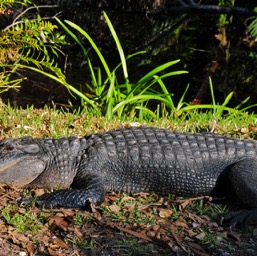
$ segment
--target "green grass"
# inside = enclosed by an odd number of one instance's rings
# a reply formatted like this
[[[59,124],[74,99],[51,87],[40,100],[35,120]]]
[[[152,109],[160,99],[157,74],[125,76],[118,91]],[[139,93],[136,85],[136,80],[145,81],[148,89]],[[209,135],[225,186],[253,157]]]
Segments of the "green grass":
[[[188,73],[186,70],[174,70],[174,67],[180,60],[170,60],[158,66],[144,74],[135,81],[130,81],[127,65],[127,61],[135,56],[144,54],[145,51],[138,52],[125,56],[122,46],[116,33],[111,21],[105,12],[102,13],[104,17],[117,48],[116,54],[120,57],[120,61],[115,68],[111,69],[101,51],[89,34],[89,33],[76,24],[67,20],[63,22],[57,18],[55,19],[69,37],[73,39],[80,48],[86,60],[88,69],[87,77],[85,77],[86,82],[79,90],[71,84],[66,81],[66,77],[62,71],[54,61],[46,61],[44,60],[39,63],[35,63],[30,59],[31,64],[18,63],[17,67],[30,70],[42,74],[50,80],[54,80],[64,86],[75,97],[80,100],[82,107],[91,108],[97,113],[111,119],[115,116],[121,117],[125,115],[133,117],[138,116],[142,119],[147,116],[154,118],[161,114],[151,109],[152,104],[160,104],[171,112],[175,111],[174,103],[171,95],[164,82],[167,78]],[[99,60],[100,65],[96,69],[88,54],[88,47],[84,46],[78,37],[82,37],[87,41]],[[118,73],[123,77],[118,79]]]
[[[96,132],[113,129],[119,127],[127,127],[137,125],[147,125],[166,128],[183,132],[203,132],[213,131],[219,133],[242,138],[249,136],[255,138],[256,134],[254,127],[257,125],[257,119],[255,114],[249,114],[241,111],[234,113],[225,113],[217,115],[215,111],[209,111],[203,112],[198,109],[193,109],[188,112],[183,112],[180,116],[168,115],[155,119],[150,117],[142,120],[138,117],[114,117],[111,121],[106,117],[100,115],[93,110],[88,110],[85,108],[81,111],[76,111],[72,113],[62,110],[57,110],[53,108],[35,109],[31,107],[24,109],[13,108],[8,105],[0,104],[1,120],[0,118],[1,137],[16,137],[28,135],[36,137],[54,137],[75,135],[82,136],[91,132]]]
[[[138,196],[135,197],[136,199],[126,195],[125,195],[121,198],[117,198],[115,202],[110,205],[112,206],[103,206],[102,211],[104,216],[111,216],[113,219],[118,220],[122,222],[132,224],[139,223],[145,225],[152,225],[156,224],[154,218],[150,215],[154,212],[149,212],[149,215],[145,213],[145,206],[151,206],[158,205],[158,201],[154,200],[152,196],[149,196],[146,198]]]
[[[21,212],[20,213],[16,207],[17,206],[9,205],[1,208],[1,213],[5,220],[9,225],[13,226],[16,232],[28,233],[34,235],[38,233],[43,227],[42,221],[43,222],[45,221],[44,214],[38,214],[25,211]]]
[[[144,255],[148,256],[153,255],[154,252],[156,251],[152,244],[139,244],[137,239],[131,238],[127,239],[118,240],[116,243],[116,246],[121,248],[122,250],[123,248],[123,253],[122,255],[132,256],[135,255]],[[161,255],[163,256],[167,255],[169,255],[163,252]]]
[[[54,61],[50,61],[47,57],[41,61],[36,63],[32,59],[16,65],[15,69],[28,69],[41,74],[50,80],[54,80],[64,86],[70,93],[73,96],[80,100],[80,106],[82,111],[90,112],[97,116],[103,116],[109,120],[126,116],[132,118],[137,117],[139,121],[150,120],[150,119],[157,120],[165,118],[180,119],[186,118],[187,121],[191,117],[192,113],[203,113],[203,111],[211,113],[215,122],[224,119],[224,115],[232,118],[236,118],[240,116],[245,116],[245,112],[257,105],[243,107],[249,98],[245,99],[242,103],[234,108],[229,106],[233,93],[228,94],[222,103],[216,103],[212,82],[210,78],[209,81],[212,104],[204,104],[192,105],[184,101],[189,88],[188,84],[184,92],[176,104],[171,92],[172,80],[173,76],[184,75],[188,73],[186,70],[176,70],[176,64],[181,60],[170,60],[148,71],[132,81],[130,79],[127,61],[136,56],[145,54],[145,51],[136,52],[127,56],[125,54],[118,36],[107,14],[103,12],[104,18],[117,49],[116,53],[120,59],[115,68],[111,68],[101,51],[88,32],[76,24],[68,20],[62,21],[56,17],[56,21],[66,34],[80,47],[86,61],[88,74],[85,78],[86,83],[81,85],[79,89],[68,83],[66,79],[65,75]],[[93,53],[98,60],[99,66],[93,64],[88,52],[91,47]],[[89,44],[85,45],[80,39],[82,37]],[[169,77],[169,88],[164,84]],[[7,76],[8,83],[13,82],[16,86],[16,81],[9,81]]]
[[[96,246],[93,241],[94,240],[89,240],[89,241],[86,239],[80,240],[68,239],[70,238],[66,239],[67,242],[71,244],[74,244],[84,249],[89,250],[90,250]]]

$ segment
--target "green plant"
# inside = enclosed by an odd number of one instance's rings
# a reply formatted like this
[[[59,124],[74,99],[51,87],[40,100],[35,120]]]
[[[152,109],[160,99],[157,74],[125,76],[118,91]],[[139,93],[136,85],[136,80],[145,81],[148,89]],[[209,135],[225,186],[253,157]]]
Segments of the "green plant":
[[[25,8],[9,25],[1,29],[0,34],[0,93],[14,87],[18,86],[24,78],[24,77],[15,78],[18,68],[21,68],[23,63],[39,66],[41,62],[46,62],[50,65],[54,65],[53,56],[58,56],[60,52],[59,46],[65,43],[65,37],[58,32],[56,32],[57,26],[48,21],[43,19],[39,14],[34,18],[26,19],[26,13],[31,9],[41,9],[38,6],[32,5],[31,1],[3,0],[0,7],[2,12],[7,12],[7,16],[9,11],[11,15],[14,9],[10,9],[11,7],[18,6]]]
[[[135,83],[130,83],[126,61],[136,55],[145,53],[143,52],[138,52],[129,56],[126,59],[118,37],[106,13],[104,12],[104,16],[118,50],[121,62],[113,71],[111,71],[101,52],[88,33],[78,26],[70,21],[65,21],[69,26],[76,30],[86,38],[96,53],[104,69],[107,78],[103,79],[104,76],[99,68],[96,75],[86,50],[76,36],[63,23],[59,22],[65,30],[81,47],[89,65],[89,68],[91,76],[91,85],[86,85],[90,93],[87,101],[93,106],[109,118],[112,118],[115,113],[120,117],[125,114],[129,116],[134,116],[136,112],[139,112],[139,116],[146,114],[156,117],[156,115],[147,104],[151,101],[158,101],[167,107],[167,109],[172,110],[173,104],[169,93],[162,80],[163,79],[168,77],[188,73],[185,71],[176,71],[158,75],[179,61],[170,61],[152,70],[141,78]],[[121,84],[116,77],[116,73],[121,66],[124,80]],[[160,92],[153,87],[159,85]]]
[[[81,48],[87,61],[91,79],[91,83],[86,84],[85,94],[66,82],[65,77],[60,69],[49,62],[41,61],[37,67],[32,67],[27,65],[19,64],[19,67],[29,69],[40,73],[62,84],[74,95],[79,97],[83,105],[92,107],[99,113],[104,115],[110,119],[115,115],[121,117],[122,115],[133,116],[137,113],[141,117],[148,115],[156,117],[155,111],[149,107],[149,103],[154,101],[166,106],[167,110],[173,111],[174,105],[171,96],[162,79],[173,76],[188,73],[185,71],[175,71],[162,74],[169,68],[179,62],[179,60],[174,61],[170,61],[152,70],[142,77],[135,83],[130,83],[127,67],[127,60],[139,54],[143,54],[145,52],[138,52],[127,57],[125,56],[117,35],[106,13],[103,14],[117,47],[121,62],[111,71],[105,59],[100,50],[86,31],[77,25],[69,21],[64,22],[77,31],[86,38],[96,53],[102,65],[95,71],[85,48],[75,34],[62,22],[57,17],[56,19],[70,37],[72,37]],[[124,79],[123,83],[119,83],[116,73],[121,67]],[[43,67],[51,71],[51,73],[44,71]],[[153,87],[159,86],[159,90]],[[102,72],[103,67],[104,73]]]
[[[104,13],[104,16],[118,50],[121,62],[111,71],[107,62],[98,47],[88,33],[78,26],[70,21],[64,21],[68,26],[56,18],[58,22],[70,37],[81,47],[87,62],[91,79],[91,83],[87,83],[85,87],[85,93],[79,90],[67,83],[65,77],[62,72],[58,67],[50,66],[47,64],[43,64],[53,71],[53,75],[41,70],[37,71],[46,75],[50,78],[55,80],[62,84],[73,94],[80,97],[82,105],[91,107],[100,114],[105,116],[110,120],[115,114],[119,117],[124,115],[132,117],[137,115],[141,121],[146,115],[155,119],[171,113],[173,117],[178,117],[185,113],[197,110],[211,109],[215,117],[220,118],[226,113],[234,114],[243,113],[243,111],[238,109],[249,99],[247,99],[234,109],[227,106],[234,93],[229,94],[221,105],[217,104],[215,100],[212,82],[210,78],[210,88],[212,99],[212,104],[207,104],[191,105],[184,101],[189,85],[185,89],[177,104],[174,103],[173,98],[168,89],[163,81],[166,78],[187,73],[185,70],[167,72],[167,69],[178,63],[180,60],[170,61],[155,68],[143,76],[133,83],[129,80],[129,73],[127,67],[127,60],[146,52],[138,52],[126,57],[124,53],[117,35],[106,13]],[[69,27],[80,33],[89,43],[94,50],[100,61],[101,65],[95,72],[95,70],[86,49],[77,36],[73,33]],[[121,67],[124,80],[120,83],[116,75]],[[155,101],[155,109],[149,106]],[[33,67],[27,67],[36,71],[38,70]]]
[[[28,212],[26,212],[23,214],[18,212],[15,208],[15,206],[6,206],[1,209],[1,212],[7,223],[13,226],[17,232],[25,232],[29,231],[32,234],[36,234],[43,226],[42,222],[44,218],[42,216],[40,217],[35,214],[32,214]]]
[[[136,255],[146,255],[144,256],[152,255],[153,251],[155,251],[154,245],[153,244],[149,244],[139,243],[138,240],[132,237],[128,237],[124,238],[121,238],[121,240],[117,240],[116,242],[116,246],[117,246],[120,248],[124,248],[124,253],[123,255],[131,256]],[[165,256],[169,254],[167,253],[161,252],[161,255]]]
[[[248,25],[247,32],[254,38],[256,38],[257,36],[257,18],[255,17],[247,19],[251,21],[252,22]],[[253,10],[256,12],[257,12],[257,7]]]
[[[189,113],[193,111],[206,110],[211,110],[212,115],[217,119],[220,119],[226,114],[239,116],[237,115],[245,115],[247,110],[257,106],[257,104],[255,104],[242,108],[243,105],[248,101],[250,97],[247,98],[243,101],[237,106],[233,108],[227,106],[231,99],[233,95],[233,92],[229,93],[222,104],[220,104],[216,102],[211,78],[209,78],[210,90],[212,100],[212,104],[205,104],[191,105],[188,103],[184,102],[184,98],[187,91],[188,87],[187,87],[179,101],[177,107],[174,107],[175,111],[174,112],[177,118],[178,117],[182,115],[182,114]]]
[[[78,247],[88,250],[92,250],[90,249],[94,248],[95,244],[94,246],[94,241],[92,240],[83,239],[81,240],[68,238],[65,240],[71,244],[74,244],[80,246]]]

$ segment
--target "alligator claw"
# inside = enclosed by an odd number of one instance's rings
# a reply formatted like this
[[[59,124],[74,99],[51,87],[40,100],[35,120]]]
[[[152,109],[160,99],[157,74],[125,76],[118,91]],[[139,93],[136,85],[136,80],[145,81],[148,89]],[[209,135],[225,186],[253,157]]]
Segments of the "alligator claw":
[[[35,203],[35,206],[42,209],[43,208],[49,209],[52,208],[56,208],[60,205],[58,205],[58,201],[51,199],[49,201],[49,195],[51,194],[45,194],[39,197],[30,197],[22,198],[22,200],[20,202],[20,206],[24,207],[25,206],[30,204]]]
[[[243,210],[230,211],[224,215],[221,219],[221,224],[225,221],[230,221],[229,226],[230,230],[234,229],[237,224],[241,224],[245,227],[246,227],[252,224],[257,224],[257,209],[241,209]]]
[[[25,206],[31,204],[35,199],[35,197],[29,196],[31,197],[22,198],[19,202],[20,206],[24,207]]]

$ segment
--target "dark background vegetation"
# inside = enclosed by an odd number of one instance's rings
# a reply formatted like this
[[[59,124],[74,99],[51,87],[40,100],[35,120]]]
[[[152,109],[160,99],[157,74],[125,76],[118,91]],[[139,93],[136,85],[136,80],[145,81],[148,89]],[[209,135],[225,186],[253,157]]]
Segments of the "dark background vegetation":
[[[222,102],[229,92],[235,91],[231,105],[235,106],[247,97],[252,96],[248,104],[254,104],[257,100],[257,88],[256,84],[257,66],[256,45],[253,38],[248,35],[247,30],[252,15],[246,12],[252,11],[256,5],[255,1],[235,1],[234,7],[243,7],[246,13],[237,13],[225,15],[225,22],[221,22],[221,11],[214,12],[207,8],[200,11],[192,9],[182,9],[182,2],[190,5],[193,1],[157,0],[127,0],[93,1],[89,0],[77,1],[70,0],[62,1],[51,1],[35,0],[36,5],[58,5],[53,8],[39,8],[41,17],[52,17],[56,15],[62,20],[67,19],[72,21],[80,26],[89,33],[96,43],[100,47],[110,66],[114,67],[120,62],[115,43],[103,18],[102,11],[105,10],[111,20],[120,40],[126,55],[142,50],[147,50],[147,54],[134,58],[129,64],[129,69],[130,80],[136,79],[152,68],[170,60],[181,59],[180,64],[175,68],[188,70],[189,74],[173,78],[166,82],[167,88],[178,100],[188,84],[191,84],[185,100],[196,103],[210,103],[209,82],[209,76],[212,77],[217,102]],[[10,91],[4,95],[3,99],[8,100],[17,105],[25,105],[33,103],[39,106],[49,104],[53,101],[60,104],[67,104],[67,97],[76,105],[74,98],[70,98],[65,88],[35,74],[26,74],[29,78],[19,92]],[[77,44],[70,40],[69,44],[63,48],[65,55],[58,60],[60,66],[64,70],[68,80],[73,85],[82,86],[89,79],[87,65],[81,50]],[[218,1],[208,0],[200,2],[202,6],[210,5],[217,6],[218,2],[223,5],[233,7],[232,1]],[[101,65],[89,47],[88,50],[95,67]]]

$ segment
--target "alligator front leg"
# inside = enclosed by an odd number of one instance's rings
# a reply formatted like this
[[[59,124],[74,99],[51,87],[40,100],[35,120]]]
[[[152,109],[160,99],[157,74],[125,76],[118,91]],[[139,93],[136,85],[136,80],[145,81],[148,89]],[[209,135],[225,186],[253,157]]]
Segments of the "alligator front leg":
[[[52,193],[42,195],[36,199],[36,206],[44,208],[56,208],[60,207],[67,208],[80,208],[87,209],[90,207],[90,203],[97,205],[101,204],[104,200],[105,196],[105,188],[104,184],[99,176],[93,175],[87,175],[85,183],[82,189],[77,189],[59,190]]]
[[[241,209],[237,211],[230,211],[222,217],[222,221],[230,220],[230,227],[233,228],[239,223],[243,224],[245,226],[252,224],[257,224],[257,159],[246,159],[233,164],[230,168],[228,175],[230,181],[232,185],[233,190],[238,198],[242,206],[245,206],[245,209]]]

